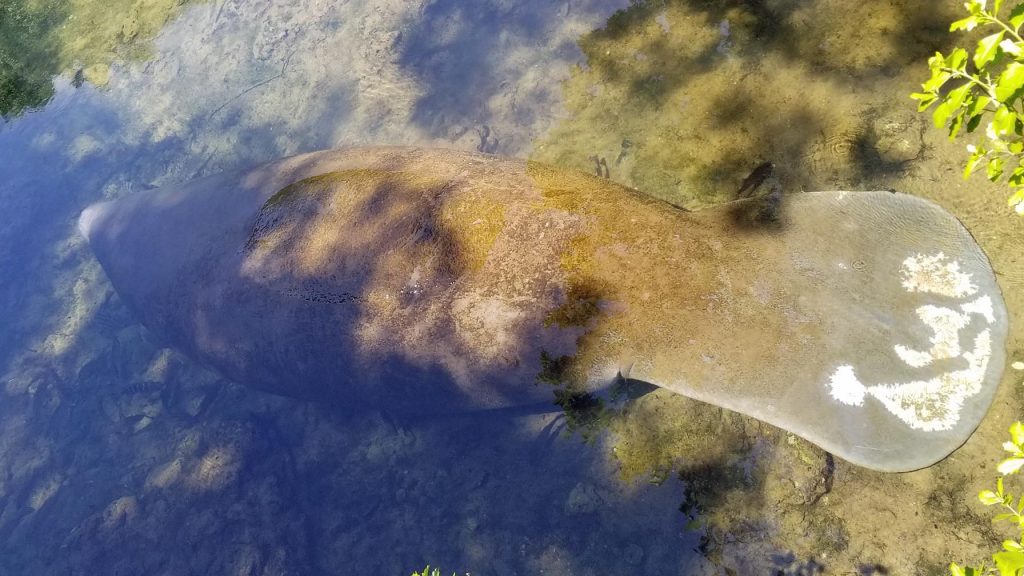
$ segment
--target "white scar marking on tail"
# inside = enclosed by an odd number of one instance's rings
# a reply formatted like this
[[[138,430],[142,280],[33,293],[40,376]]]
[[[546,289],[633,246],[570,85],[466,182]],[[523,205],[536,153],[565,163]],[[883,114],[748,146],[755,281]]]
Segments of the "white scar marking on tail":
[[[980,392],[991,354],[991,333],[987,327],[975,336],[972,350],[962,351],[959,340],[961,330],[970,324],[972,315],[979,315],[989,324],[995,321],[992,300],[987,294],[960,304],[960,311],[947,307],[924,305],[917,308],[917,315],[933,332],[930,349],[926,351],[912,349],[899,343],[893,347],[897,356],[911,368],[922,368],[937,359],[963,358],[968,363],[965,369],[946,372],[930,379],[865,386],[856,376],[853,365],[840,365],[829,378],[828,387],[832,398],[846,405],[863,406],[865,396],[871,396],[881,402],[886,409],[913,429],[928,431],[949,430],[958,422],[965,400]],[[971,283],[971,275],[960,271],[959,262],[948,262],[942,252],[932,256],[916,255],[906,259],[901,268],[902,284],[908,292],[924,292],[959,298],[977,293],[977,287]]]
[[[919,368],[928,365],[935,359],[945,359],[960,356],[959,335],[960,330],[969,324],[970,317],[968,313],[962,313],[949,308],[927,305],[917,308],[917,313],[920,319],[933,330],[933,335],[930,340],[933,346],[927,351],[921,351],[908,348],[900,344],[894,346],[895,351],[900,358],[911,367]]]
[[[848,365],[838,367],[829,381],[832,397],[847,405],[863,406],[863,399],[866,394],[877,399],[892,413],[914,429],[926,431],[950,430],[959,420],[960,412],[966,399],[980,392],[991,351],[991,338],[989,329],[985,329],[975,337],[974,349],[962,355],[969,362],[966,369],[947,372],[931,379],[899,383],[888,383],[866,386],[858,380],[852,367]]]
[[[912,367],[918,368],[926,366],[932,362],[934,358],[930,352],[923,352],[911,349],[897,343],[894,347],[897,354],[905,363]]]
[[[953,297],[960,297],[974,294],[978,288],[970,282],[970,274],[960,272],[959,262],[948,262],[943,252],[930,256],[919,254],[906,258],[901,268],[902,284],[908,292],[924,292]]]
[[[992,302],[990,296],[984,295],[973,301],[961,305],[961,309],[966,313],[974,313],[982,315],[989,323],[993,323],[995,320]]]
[[[830,379],[829,383],[832,397],[844,404],[851,405],[862,406],[866,389],[864,385],[856,378],[853,367],[848,365],[844,365],[837,368]]]

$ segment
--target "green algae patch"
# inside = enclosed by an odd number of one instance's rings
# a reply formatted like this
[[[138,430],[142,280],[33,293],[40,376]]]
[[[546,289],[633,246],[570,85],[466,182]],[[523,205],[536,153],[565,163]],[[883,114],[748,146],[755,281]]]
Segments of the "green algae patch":
[[[146,59],[151,55],[150,42],[170,20],[178,16],[187,5],[204,0],[4,0],[0,5],[0,117],[19,116],[23,111],[44,105],[53,95],[52,78],[66,71],[73,72],[75,85],[86,81],[103,88],[110,80],[110,65],[117,61]]]
[[[286,205],[295,199],[317,195],[338,193],[361,197],[373,198],[377,191],[392,190],[405,190],[412,194],[419,194],[422,190],[445,187],[446,181],[438,178],[418,175],[410,172],[364,168],[331,172],[303,179],[288,185],[270,197],[263,205],[262,210],[271,209],[281,205]]]
[[[380,171],[379,173],[370,175],[368,170],[356,170],[329,173],[308,178],[295,182],[283,188],[267,199],[261,209],[263,211],[274,209],[280,206],[285,206],[295,199],[318,193],[322,193],[334,184],[346,182],[350,180],[359,180],[361,176],[387,176],[386,172]]]
[[[452,245],[451,256],[458,261],[458,268],[474,272],[482,268],[505,224],[505,206],[483,194],[446,194],[452,185],[448,180],[430,175],[404,171],[369,169],[353,169],[333,172],[305,179],[287,186],[269,198],[264,205],[263,210],[270,210],[305,196],[332,193],[350,194],[369,199],[363,211],[388,210],[385,198],[392,192],[419,197],[428,203],[422,216],[451,239]]]
[[[247,246],[251,248],[260,246],[269,251],[281,247],[308,254],[315,252],[317,261],[330,260],[330,245],[337,243],[338,227],[349,223],[353,230],[352,235],[343,235],[344,242],[367,242],[376,235],[370,232],[391,219],[414,231],[424,225],[424,240],[430,241],[446,235],[433,224],[437,215],[431,199],[441,194],[447,185],[447,180],[409,172],[373,169],[353,169],[331,172],[303,179],[281,189],[265,201],[259,213]],[[449,250],[455,260],[457,251]]]
[[[104,63],[97,63],[86,67],[81,70],[81,75],[82,79],[100,88],[105,87],[109,84],[111,71],[110,66]]]
[[[476,272],[482,269],[491,253],[496,241],[506,224],[505,206],[483,195],[475,196],[458,196],[444,203],[440,216],[441,221],[459,244],[461,257],[468,271]]]
[[[4,0],[0,5],[0,116],[17,115],[27,108],[37,107],[47,102],[54,95],[50,78],[60,71],[60,44],[57,36],[59,27],[68,17],[68,5],[64,2],[54,0],[43,2],[23,0]]]
[[[452,184],[447,180],[434,176],[405,171],[369,169],[354,169],[330,173],[303,180],[285,188],[270,198],[265,207],[287,202],[301,194],[321,194],[330,189],[338,188],[335,193],[351,194],[368,200],[362,211],[388,210],[388,197],[393,193],[415,197],[424,202],[421,216],[430,227],[450,238],[452,246],[448,256],[458,261],[458,268],[476,271],[482,267],[505,223],[504,206],[482,195],[447,194]]]
[[[658,480],[666,479],[674,470],[698,470],[711,468],[716,462],[727,460],[746,440],[741,416],[667,391],[659,389],[628,404],[623,414],[611,422],[610,429],[615,436],[614,453],[619,464],[620,474],[625,481],[645,476]]]
[[[144,59],[149,57],[151,49],[149,43],[161,31],[165,24],[180,14],[184,7],[197,0],[67,0],[69,17],[62,25],[57,35],[61,49],[61,65],[70,66],[77,62],[84,67],[96,64],[108,64],[120,59]]]
[[[661,312],[663,303],[678,306],[699,299],[703,292],[714,290],[719,283],[713,267],[698,265],[716,257],[724,264],[740,256],[733,254],[714,255],[708,243],[711,229],[718,229],[718,222],[689,217],[685,211],[607,180],[576,171],[555,169],[538,163],[527,163],[527,173],[540,193],[543,208],[568,213],[576,222],[573,235],[559,255],[559,264],[566,279],[563,298],[556,307],[547,312],[546,324],[584,330],[577,338],[579,366],[605,365],[623,354],[649,358],[678,340],[680,349],[685,349],[686,334],[694,335],[709,328],[688,324],[692,319],[683,313],[668,317]],[[683,268],[690,276],[680,274],[680,263],[692,262]],[[581,373],[577,377],[584,380],[588,377]]]

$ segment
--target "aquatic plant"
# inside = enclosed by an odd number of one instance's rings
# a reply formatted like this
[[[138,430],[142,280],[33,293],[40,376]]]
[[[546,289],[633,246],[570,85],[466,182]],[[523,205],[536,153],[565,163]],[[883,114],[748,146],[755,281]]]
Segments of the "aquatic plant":
[[[441,576],[441,571],[437,568],[432,569],[428,563],[422,571],[416,572],[414,571],[411,576]],[[451,576],[458,576],[454,571]],[[466,576],[469,576],[469,573],[466,573]]]
[[[998,506],[999,513],[994,516],[993,522],[1003,522],[1015,525],[1018,532],[1016,539],[1007,539],[1002,542],[1003,550],[992,555],[994,568],[983,565],[980,567],[960,566],[955,563],[950,564],[950,573],[954,576],[980,576],[984,575],[1015,576],[1024,572],[1024,495],[1015,499],[1014,495],[1005,489],[1003,480],[1005,476],[1018,473],[1024,465],[1024,423],[1017,421],[1010,428],[1010,441],[1004,442],[1003,447],[1011,456],[998,463],[997,469],[1001,476],[997,479],[995,490],[982,490],[977,497],[986,506]]]
[[[66,10],[61,10],[62,6],[54,2],[38,3],[29,3],[23,0],[13,0],[0,3],[0,116],[17,115],[25,109],[42,105],[54,95],[50,77],[55,73],[57,55],[52,40],[53,32],[66,17]]]
[[[1018,3],[1003,19],[998,16],[1004,0],[995,0],[990,11],[986,8],[987,0],[969,0],[963,5],[970,15],[951,24],[950,31],[986,29],[992,33],[980,38],[970,59],[968,49],[957,47],[946,57],[939,51],[928,60],[931,77],[922,86],[922,91],[910,95],[919,102],[918,110],[923,111],[938,103],[932,115],[936,128],[947,128],[950,140],[964,130],[968,133],[974,132],[985,118],[989,118],[984,138],[966,147],[970,154],[964,172],[964,179],[984,163],[988,180],[995,182],[1005,177],[1013,192],[1007,203],[1019,214],[1024,215],[1024,40],[1019,33],[1024,20],[1024,3]]]
[[[555,357],[542,349],[541,354],[541,370],[536,377],[537,383],[554,386],[554,404],[562,408],[565,417],[566,431],[571,434],[578,431],[585,442],[589,443],[596,439],[603,430],[607,429],[612,413],[606,406],[604,400],[574,385],[569,375],[574,357],[566,355]]]
[[[52,78],[66,71],[71,72],[76,87],[87,81],[101,87],[109,81],[110,65],[116,61],[147,58],[150,50],[148,41],[189,4],[199,0],[4,0],[0,4],[0,117],[9,118],[46,104],[54,93]]]

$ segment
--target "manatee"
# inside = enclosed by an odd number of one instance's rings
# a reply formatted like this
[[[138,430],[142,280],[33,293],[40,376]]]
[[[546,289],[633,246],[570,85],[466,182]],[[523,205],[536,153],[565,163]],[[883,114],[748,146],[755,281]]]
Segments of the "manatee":
[[[160,338],[235,381],[267,392],[328,402],[340,409],[454,413],[552,400],[552,382],[573,390],[596,390],[620,378],[640,381],[760,419],[791,432],[852,463],[883,471],[907,471],[934,464],[963,444],[984,417],[1004,369],[1008,315],[989,261],[960,222],[935,204],[913,196],[888,192],[811,192],[791,195],[772,223],[756,221],[756,199],[743,199],[692,212],[589,174],[526,161],[447,150],[383,147],[318,152],[284,159],[252,169],[135,194],[85,209],[78,224],[114,287],[141,322]]]

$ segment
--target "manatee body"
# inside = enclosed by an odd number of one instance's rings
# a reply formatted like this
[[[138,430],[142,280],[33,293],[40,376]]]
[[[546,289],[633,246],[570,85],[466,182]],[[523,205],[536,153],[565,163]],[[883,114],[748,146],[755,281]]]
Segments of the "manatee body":
[[[79,224],[117,291],[150,330],[235,381],[274,393],[333,402],[338,406],[436,412],[510,406],[552,399],[552,382],[574,389],[601,388],[620,375],[744,413],[786,429],[849,461],[879,470],[900,471],[931,465],[962,445],[985,415],[1004,368],[1007,314],[990,265],[972,237],[955,218],[927,200],[886,192],[822,192],[791,195],[773,225],[752,225],[753,199],[691,213],[601,178],[530,162],[445,150],[366,148],[308,154],[96,205],[83,212]]]

